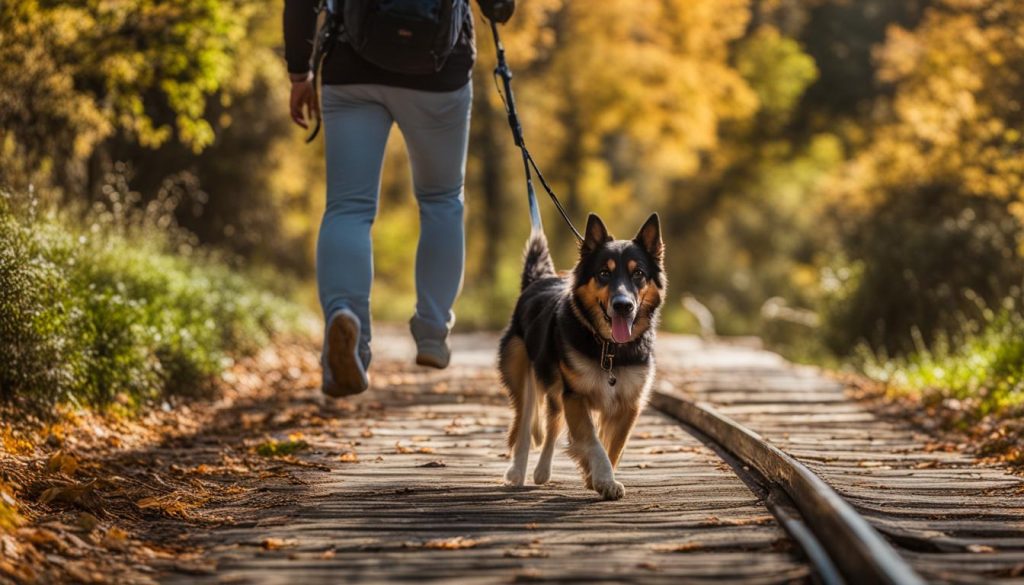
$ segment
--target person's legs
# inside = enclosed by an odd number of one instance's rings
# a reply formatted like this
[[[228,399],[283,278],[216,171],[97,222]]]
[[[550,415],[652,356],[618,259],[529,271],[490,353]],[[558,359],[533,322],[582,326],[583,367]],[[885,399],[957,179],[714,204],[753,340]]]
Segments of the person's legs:
[[[411,323],[420,351],[418,362],[439,367],[446,367],[448,359],[447,335],[454,322],[454,315],[451,310],[462,284],[465,257],[464,240],[464,199],[463,194],[472,94],[471,84],[452,92],[430,92],[388,87],[386,102],[405,138],[411,163],[414,187],[420,210],[420,236],[417,253],[415,277],[417,292],[416,312]]]
[[[380,100],[380,87],[361,85],[341,85],[323,87],[322,105],[326,155],[327,201],[317,243],[317,275],[319,296],[326,320],[342,309],[350,310],[359,320],[358,352],[365,368],[369,361],[370,323],[370,293],[373,274],[372,249],[370,231],[376,214],[384,150],[393,120],[388,110]]]

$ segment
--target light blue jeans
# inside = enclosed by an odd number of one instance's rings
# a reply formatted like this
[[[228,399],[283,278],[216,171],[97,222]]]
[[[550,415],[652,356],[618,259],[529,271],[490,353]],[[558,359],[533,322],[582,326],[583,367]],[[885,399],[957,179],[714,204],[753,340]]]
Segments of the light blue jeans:
[[[385,148],[393,122],[397,123],[407,146],[420,218],[420,230],[415,269],[417,301],[411,324],[416,338],[444,339],[454,322],[452,306],[462,285],[464,266],[464,183],[472,92],[471,83],[454,92],[432,92],[377,85],[332,85],[322,88],[322,106],[326,151],[327,201],[317,244],[317,273],[319,297],[326,318],[342,307],[351,310],[361,321],[360,353],[365,364],[369,362],[370,326],[370,294],[373,275],[371,228],[376,216]]]

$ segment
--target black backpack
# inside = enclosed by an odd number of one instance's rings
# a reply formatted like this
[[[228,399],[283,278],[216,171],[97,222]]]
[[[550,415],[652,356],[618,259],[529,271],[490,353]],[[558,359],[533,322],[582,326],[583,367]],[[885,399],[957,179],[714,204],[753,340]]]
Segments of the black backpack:
[[[362,58],[384,69],[402,74],[423,75],[435,73],[441,69],[459,41],[466,19],[470,17],[468,0],[343,0],[341,13],[344,38]]]

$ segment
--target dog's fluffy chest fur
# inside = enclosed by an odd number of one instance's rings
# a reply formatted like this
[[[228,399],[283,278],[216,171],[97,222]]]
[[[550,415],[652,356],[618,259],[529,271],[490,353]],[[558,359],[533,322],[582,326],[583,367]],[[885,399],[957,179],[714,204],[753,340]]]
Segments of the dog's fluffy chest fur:
[[[566,364],[572,371],[578,383],[575,387],[576,391],[587,394],[594,406],[602,410],[617,410],[621,405],[645,401],[652,381],[655,367],[653,355],[643,364],[629,365],[613,368],[611,374],[615,376],[616,382],[614,386],[610,384],[608,372],[601,368],[600,363],[572,348],[566,348]]]

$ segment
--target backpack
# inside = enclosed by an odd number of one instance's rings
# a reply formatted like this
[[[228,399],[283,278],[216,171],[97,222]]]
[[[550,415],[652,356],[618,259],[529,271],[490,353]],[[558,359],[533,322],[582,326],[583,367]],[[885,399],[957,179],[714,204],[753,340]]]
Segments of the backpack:
[[[459,41],[466,19],[470,18],[468,0],[343,0],[342,17],[344,38],[361,57],[384,69],[402,74],[423,75],[435,73],[441,69]]]

